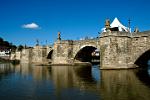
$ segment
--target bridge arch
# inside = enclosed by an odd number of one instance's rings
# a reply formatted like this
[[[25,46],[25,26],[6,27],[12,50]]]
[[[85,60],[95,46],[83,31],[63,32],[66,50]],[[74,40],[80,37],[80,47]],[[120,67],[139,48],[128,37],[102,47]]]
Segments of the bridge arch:
[[[52,59],[53,54],[53,50],[52,50],[48,53],[47,58],[48,59]]]
[[[100,60],[99,53],[100,55],[99,50],[98,48],[94,46],[84,45],[85,46],[81,46],[81,47],[76,53],[74,57],[74,61],[75,60],[83,62],[91,62],[93,58],[97,58],[99,60]],[[98,57],[96,57],[96,56],[97,56]]]
[[[143,53],[136,57],[138,57],[139,58],[135,59],[135,64],[139,66],[140,67],[147,67],[148,66],[148,62],[150,59],[150,49],[147,50]]]

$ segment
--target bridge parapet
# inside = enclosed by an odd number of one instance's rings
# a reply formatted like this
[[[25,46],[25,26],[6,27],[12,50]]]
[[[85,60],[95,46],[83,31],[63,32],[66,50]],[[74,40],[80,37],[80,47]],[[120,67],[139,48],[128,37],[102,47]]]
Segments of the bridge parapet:
[[[134,37],[132,38],[137,37],[146,37],[150,36],[150,31],[138,32],[128,33],[130,32],[123,32],[115,31],[112,31],[108,32],[104,32],[99,36],[102,37],[111,36],[115,36],[120,37],[118,36],[123,37]]]
[[[116,37],[120,36],[125,37],[123,36],[130,37],[131,37],[131,34],[129,32],[125,32],[113,31],[107,31],[109,32],[105,32],[101,33],[100,37],[115,36],[118,36]]]
[[[143,32],[134,32],[132,33],[132,37],[146,37],[150,36],[150,31],[145,31]]]

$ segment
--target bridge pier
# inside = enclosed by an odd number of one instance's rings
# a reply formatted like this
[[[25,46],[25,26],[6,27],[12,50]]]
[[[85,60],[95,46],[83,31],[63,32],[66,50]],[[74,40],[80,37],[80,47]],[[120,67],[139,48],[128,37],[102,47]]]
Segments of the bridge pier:
[[[132,38],[128,36],[130,35],[127,33],[121,33],[121,34],[117,32],[111,33],[113,32],[106,32],[108,33],[103,33],[101,37],[100,38],[100,69],[123,69],[132,68],[136,68],[136,66],[134,64],[133,59],[131,55],[132,55]]]
[[[138,65],[142,64],[141,65],[145,66],[148,64],[146,64],[150,58],[149,54],[148,54],[150,50],[150,46],[149,35],[150,32],[148,31],[149,32],[134,33],[131,37],[129,33],[125,32],[109,32],[103,33],[101,37],[100,38],[100,63],[101,69],[122,69],[131,68],[142,67]],[[138,61],[140,64],[137,64],[137,61],[141,56],[143,58]],[[143,63],[141,64],[141,62],[145,62]],[[147,52],[146,54],[144,53]]]
[[[52,64],[72,64],[73,62],[73,58],[72,60],[73,54],[73,41],[69,40],[65,41],[66,40],[62,41],[64,40],[57,40],[54,45],[53,51]]]

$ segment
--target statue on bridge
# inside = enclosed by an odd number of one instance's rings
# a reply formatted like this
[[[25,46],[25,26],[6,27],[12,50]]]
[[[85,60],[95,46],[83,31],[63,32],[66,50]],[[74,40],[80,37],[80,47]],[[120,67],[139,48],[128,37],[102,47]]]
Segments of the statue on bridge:
[[[106,30],[109,30],[110,28],[110,21],[111,20],[107,19],[105,21],[105,26]]]
[[[140,32],[138,31],[140,30],[136,27],[134,31],[136,33]]]
[[[61,40],[61,32],[58,32],[58,36],[57,40]]]
[[[40,40],[36,39],[36,46],[39,46],[39,41]]]

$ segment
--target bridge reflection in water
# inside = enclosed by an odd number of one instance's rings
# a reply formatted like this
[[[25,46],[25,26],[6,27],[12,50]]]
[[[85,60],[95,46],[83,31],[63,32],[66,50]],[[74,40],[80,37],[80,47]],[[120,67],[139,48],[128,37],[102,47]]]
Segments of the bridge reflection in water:
[[[138,100],[149,100],[150,96],[150,83],[149,85],[150,80],[148,72],[149,69],[119,70],[101,70],[96,66],[91,66],[93,67],[87,66],[36,66],[29,64],[23,64],[14,66],[10,64],[0,64],[0,99],[5,100],[16,99],[25,100],[29,99],[32,100],[38,100],[45,99],[43,100],[55,99],[62,100],[70,99],[72,100],[81,99],[96,100],[94,99],[109,100],[129,100],[133,99]]]

